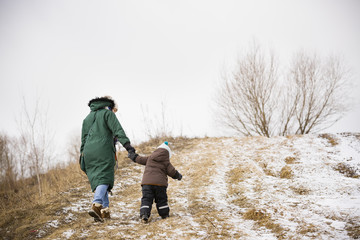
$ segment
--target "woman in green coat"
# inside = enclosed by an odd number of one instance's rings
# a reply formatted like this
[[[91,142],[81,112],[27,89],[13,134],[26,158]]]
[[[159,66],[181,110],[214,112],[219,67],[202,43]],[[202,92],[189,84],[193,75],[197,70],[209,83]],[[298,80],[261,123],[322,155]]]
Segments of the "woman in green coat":
[[[112,188],[114,184],[114,175],[115,157],[116,151],[114,143],[114,139],[120,142],[129,153],[135,153],[135,149],[131,145],[129,140],[115,114],[117,110],[115,102],[109,97],[103,97],[101,98],[95,98],[89,101],[88,105],[91,111],[83,121],[82,128],[81,145],[80,154],[81,152],[80,161],[81,169],[85,172],[90,182],[92,191],[94,192],[94,199],[92,203],[92,208],[88,213],[97,221],[103,221],[104,218],[110,218],[108,193]]]

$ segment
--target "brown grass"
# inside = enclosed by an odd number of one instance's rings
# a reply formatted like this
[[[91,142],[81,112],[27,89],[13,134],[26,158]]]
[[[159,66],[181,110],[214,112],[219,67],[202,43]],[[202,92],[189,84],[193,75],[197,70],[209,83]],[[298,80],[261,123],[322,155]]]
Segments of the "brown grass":
[[[334,135],[328,134],[320,134],[319,137],[323,138],[328,140],[328,141],[331,146],[335,146],[338,145],[338,142]]]
[[[236,183],[244,180],[247,175],[248,177],[249,173],[249,169],[247,169],[244,165],[240,165],[232,169],[228,172],[228,178],[231,184],[232,183]]]
[[[299,195],[306,195],[310,194],[310,190],[306,188],[300,186],[298,187],[290,187],[294,192],[295,193]]]
[[[300,226],[298,230],[299,234],[304,235],[312,235],[314,233],[318,232],[319,230],[315,225],[311,224],[304,224]]]
[[[275,223],[273,219],[272,221],[271,215],[264,210],[260,210],[254,208],[250,209],[244,213],[244,219],[256,221],[259,225],[265,227],[273,232],[280,239],[282,239],[285,233],[285,229],[280,226],[282,225]]]
[[[352,178],[360,178],[360,175],[356,172],[360,171],[358,169],[350,166],[344,163],[338,163],[333,169],[339,172],[347,177]]]
[[[153,138],[145,142],[143,142],[136,146],[136,151],[143,154],[150,154],[160,145],[165,141],[169,142],[169,145],[173,152],[174,151],[182,150],[187,149],[191,149],[193,144],[189,144],[194,140],[186,137],[174,137],[168,136],[170,137]]]
[[[348,236],[352,238],[353,239],[360,239],[360,225],[359,221],[350,220],[347,224],[346,227],[346,229]]]
[[[293,173],[290,166],[287,165],[283,167],[280,172],[280,178],[291,179],[293,177]]]
[[[245,195],[245,192],[248,190],[243,187],[239,186],[239,183],[249,176],[250,172],[248,168],[247,169],[244,165],[240,165],[230,170],[227,175],[228,189],[228,193],[234,198],[231,202],[236,205],[245,208],[253,207],[249,200]]]
[[[294,157],[289,156],[285,158],[285,163],[290,164],[294,164],[295,163],[297,159]]]
[[[302,137],[302,135],[287,135],[286,138],[291,140],[296,139]]]
[[[67,196],[58,193],[68,191],[70,186],[75,187],[83,184],[87,181],[86,176],[81,173],[76,162],[63,169],[58,168],[50,171],[48,173],[41,175],[42,196],[39,195],[36,177],[17,181],[16,184],[16,189],[11,189],[0,193],[0,206],[1,210],[0,217],[0,234],[5,239],[11,239],[15,238],[22,239],[32,239],[38,234],[38,230],[42,227],[49,221],[54,219],[54,215],[70,202]]]
[[[276,175],[275,171],[267,167],[269,166],[266,164],[260,164],[261,167],[262,165],[264,173],[269,176],[276,177]]]

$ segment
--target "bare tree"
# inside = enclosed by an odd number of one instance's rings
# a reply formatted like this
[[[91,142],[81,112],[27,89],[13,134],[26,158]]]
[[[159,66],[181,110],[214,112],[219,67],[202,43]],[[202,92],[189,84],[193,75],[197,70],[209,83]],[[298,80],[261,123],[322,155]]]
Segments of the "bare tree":
[[[145,125],[145,130],[146,134],[149,139],[165,137],[171,136],[172,134],[172,127],[169,125],[167,117],[167,110],[166,105],[163,100],[161,103],[161,111],[160,120],[154,113],[154,116],[150,116],[149,109],[146,107],[145,109],[141,106],[143,116],[143,120]]]
[[[331,57],[324,61],[315,55],[311,56],[302,52],[296,53],[287,77],[281,77],[278,73],[278,66],[272,53],[267,59],[258,46],[254,44],[250,51],[238,60],[235,70],[231,73],[223,76],[223,84],[220,88],[216,101],[218,119],[225,126],[242,135],[260,135],[269,137],[274,135],[305,134],[321,130],[330,126],[341,118],[341,113],[347,109],[346,97],[347,83],[346,72],[338,57]]]
[[[79,160],[80,152],[81,139],[80,135],[81,134],[77,134],[72,136],[68,145],[68,149],[67,150],[69,158],[69,162],[75,162]],[[80,131],[78,132],[80,133]]]
[[[290,83],[297,87],[293,105],[295,112],[294,116],[297,124],[296,134],[306,134],[312,131],[316,131],[324,129],[332,125],[342,117],[341,113],[347,110],[346,92],[347,88],[346,77],[346,71],[337,57],[330,57],[324,61],[314,54],[312,56],[303,52],[299,52],[295,56],[290,69]]]
[[[15,188],[16,178],[16,168],[13,155],[10,150],[11,144],[8,137],[5,134],[1,134],[0,137],[0,181],[5,189],[13,189]]]
[[[48,125],[47,112],[46,110],[40,110],[40,102],[39,97],[36,101],[35,106],[33,111],[29,110],[25,97],[23,97],[23,105],[21,118],[19,122],[20,138],[20,151],[22,156],[24,156],[26,161],[21,165],[25,165],[29,167],[31,176],[36,175],[38,184],[39,195],[42,196],[41,179],[40,174],[48,170],[49,163],[54,156],[51,148],[53,139],[53,134],[50,130]]]
[[[277,93],[276,89],[277,71],[278,67],[273,54],[269,53],[268,61],[263,53],[257,45],[253,45],[251,51],[241,58],[239,58],[235,69],[231,74],[223,76],[224,83],[219,92],[216,103],[220,111],[220,121],[228,127],[243,135],[256,135],[271,136],[273,132],[272,124],[276,124],[273,118],[273,113],[276,107],[276,101]]]

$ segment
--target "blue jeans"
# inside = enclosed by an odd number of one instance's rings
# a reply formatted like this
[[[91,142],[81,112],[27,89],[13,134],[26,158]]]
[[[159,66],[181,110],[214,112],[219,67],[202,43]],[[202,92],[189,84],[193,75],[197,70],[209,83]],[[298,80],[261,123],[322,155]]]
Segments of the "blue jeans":
[[[95,190],[93,203],[97,203],[102,204],[103,208],[108,207],[109,207],[109,202],[108,193],[107,188],[108,190],[109,185],[98,185]]]

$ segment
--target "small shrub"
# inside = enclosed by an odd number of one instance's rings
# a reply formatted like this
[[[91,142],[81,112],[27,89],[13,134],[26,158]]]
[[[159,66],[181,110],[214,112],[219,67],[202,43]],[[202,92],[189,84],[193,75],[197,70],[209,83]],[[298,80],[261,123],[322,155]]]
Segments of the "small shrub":
[[[262,210],[258,210],[254,208],[251,209],[244,213],[244,219],[256,221],[259,225],[265,227],[270,230],[277,235],[277,237],[281,239],[283,235],[284,230],[281,226],[281,225],[273,222],[275,221],[271,219],[271,215]]]
[[[353,239],[360,239],[360,224],[355,222],[351,220],[351,221],[348,222],[346,226],[346,230],[348,235],[349,236]]]
[[[310,192],[310,190],[306,188],[299,186],[301,187],[291,187],[291,188],[294,192],[295,193],[299,195],[308,195]]]
[[[347,177],[354,178],[360,178],[360,175],[357,173],[358,169],[350,166],[344,163],[339,163],[334,167],[334,171],[335,170],[339,172]]]
[[[308,225],[304,225],[300,227],[299,232],[302,235],[307,235],[318,232],[319,230],[315,225],[311,224],[306,224]]]
[[[268,164],[263,162],[264,163],[259,163],[259,164],[262,168],[265,174],[269,176],[276,177],[276,174],[273,170],[268,168]]]
[[[269,217],[264,211],[253,208],[244,213],[244,219],[248,220],[259,221],[266,221],[270,218]]]
[[[360,134],[358,133],[356,133],[354,134],[357,139],[360,140]]]
[[[287,165],[283,167],[280,172],[280,178],[284,178],[288,179],[292,178],[293,174],[293,173],[291,169],[288,165]]]
[[[296,158],[294,157],[289,156],[285,158],[285,162],[288,164],[294,164],[296,162]]]
[[[327,139],[331,146],[335,146],[339,144],[338,143],[334,136],[329,134],[320,134],[319,136],[322,138]]]

